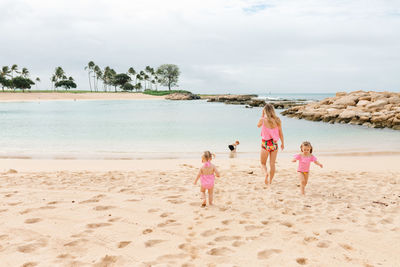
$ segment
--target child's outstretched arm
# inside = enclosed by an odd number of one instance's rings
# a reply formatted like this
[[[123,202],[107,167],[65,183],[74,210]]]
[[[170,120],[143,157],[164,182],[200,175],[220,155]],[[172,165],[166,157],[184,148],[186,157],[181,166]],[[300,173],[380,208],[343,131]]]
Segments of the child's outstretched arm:
[[[220,177],[220,174],[214,165],[214,171],[216,176],[219,177]]]
[[[259,128],[262,126],[263,122],[263,118],[260,118],[258,123],[257,126]]]
[[[323,168],[323,166],[320,162],[316,161],[314,161],[315,164],[322,168]]]
[[[196,186],[197,182],[199,179],[201,175],[201,169],[200,169],[198,174],[194,182],[194,183]]]

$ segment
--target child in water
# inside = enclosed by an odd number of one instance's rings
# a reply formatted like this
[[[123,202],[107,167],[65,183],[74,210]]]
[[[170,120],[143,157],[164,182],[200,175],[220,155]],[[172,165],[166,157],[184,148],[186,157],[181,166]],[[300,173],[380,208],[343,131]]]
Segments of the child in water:
[[[318,162],[316,157],[312,154],[313,149],[311,143],[306,141],[301,144],[300,148],[302,153],[295,155],[293,160],[291,161],[294,162],[299,161],[299,165],[297,171],[298,171],[301,184],[300,187],[302,196],[303,195],[305,195],[305,187],[307,184],[309,176],[310,163],[313,162],[322,168],[323,166],[322,164]]]
[[[237,146],[238,145],[241,143],[237,140],[233,143],[234,144],[228,145],[228,149],[229,148],[231,152],[236,152]]]
[[[206,196],[205,191],[208,190],[209,205],[212,205],[213,197],[213,192],[215,176],[220,177],[220,175],[218,171],[214,165],[211,162],[213,155],[214,157],[216,156],[209,151],[205,151],[202,156],[202,158],[203,166],[201,167],[197,176],[194,183],[196,185],[198,180],[200,179],[201,183],[201,191],[202,207],[206,207]]]

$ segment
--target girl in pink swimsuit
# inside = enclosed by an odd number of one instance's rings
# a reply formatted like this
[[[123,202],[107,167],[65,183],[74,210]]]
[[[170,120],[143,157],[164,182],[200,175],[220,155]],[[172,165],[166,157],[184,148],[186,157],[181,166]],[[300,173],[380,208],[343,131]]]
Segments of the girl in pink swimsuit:
[[[214,165],[211,162],[213,155],[215,158],[215,155],[208,151],[205,151],[202,156],[202,159],[203,165],[200,169],[198,174],[195,180],[194,184],[197,184],[197,182],[200,178],[201,184],[201,191],[202,207],[206,207],[206,196],[205,191],[208,190],[209,205],[212,205],[213,197],[213,192],[215,176],[220,177],[220,175],[218,171]]]
[[[305,196],[305,187],[307,184],[309,175],[310,163],[313,162],[322,168],[323,166],[322,164],[318,162],[316,157],[312,154],[313,149],[311,143],[306,141],[301,144],[300,148],[302,153],[300,154],[296,154],[293,159],[292,162],[294,162],[299,161],[299,165],[297,171],[298,171],[301,184],[300,188],[301,190],[301,194]]]
[[[282,129],[281,121],[275,113],[274,108],[271,104],[266,104],[262,112],[262,116],[259,120],[257,127],[260,128],[261,126],[261,133],[262,139],[260,156],[261,166],[265,174],[265,184],[270,185],[274,176],[275,172],[275,164],[278,151],[278,141],[281,140],[281,149],[284,150],[284,139]],[[269,156],[270,160],[270,170],[269,174],[266,164]]]

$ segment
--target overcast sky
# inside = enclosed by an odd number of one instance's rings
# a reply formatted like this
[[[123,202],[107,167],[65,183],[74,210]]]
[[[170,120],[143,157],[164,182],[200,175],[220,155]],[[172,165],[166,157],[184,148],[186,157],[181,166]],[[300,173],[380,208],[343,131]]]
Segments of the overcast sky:
[[[38,75],[42,81],[39,87],[45,89],[50,88],[50,77],[56,66],[62,66],[68,75],[76,79],[79,89],[88,89],[87,75],[84,68],[91,59],[101,67],[110,66],[118,72],[126,72],[129,66],[141,71],[147,65],[155,67],[165,63],[177,64],[181,71],[179,83],[180,88],[199,93],[207,93],[318,92],[329,92],[357,90],[400,90],[400,0],[291,0],[263,1],[241,0],[82,0],[0,0],[0,66],[17,63],[20,68],[27,67],[34,78]]]

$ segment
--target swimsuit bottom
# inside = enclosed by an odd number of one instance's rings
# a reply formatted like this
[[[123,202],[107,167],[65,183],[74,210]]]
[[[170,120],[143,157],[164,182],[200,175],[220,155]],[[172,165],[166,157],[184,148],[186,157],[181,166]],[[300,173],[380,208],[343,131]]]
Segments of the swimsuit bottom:
[[[270,140],[262,140],[262,144],[261,147],[269,152],[277,151],[278,149],[278,144],[272,139],[268,139]]]
[[[231,150],[229,151],[233,151],[235,149],[233,145],[230,145],[227,147]]]
[[[203,188],[208,189],[212,189],[214,187],[214,183],[215,177],[214,175],[201,175],[200,177],[201,185]]]

